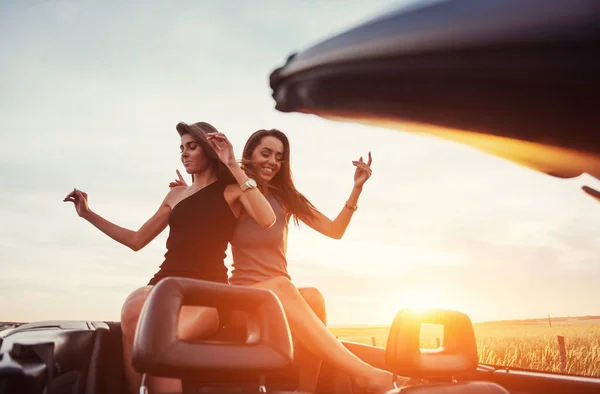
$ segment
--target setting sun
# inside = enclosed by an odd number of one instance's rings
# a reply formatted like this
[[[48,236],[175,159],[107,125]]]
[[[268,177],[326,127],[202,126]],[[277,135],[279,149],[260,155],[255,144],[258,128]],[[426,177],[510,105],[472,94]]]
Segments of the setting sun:
[[[401,293],[396,297],[390,300],[389,307],[393,314],[395,314],[404,308],[410,308],[418,311],[422,311],[431,308],[436,308],[455,309],[456,307],[449,298],[438,289],[431,287],[419,287],[417,288],[411,288]]]

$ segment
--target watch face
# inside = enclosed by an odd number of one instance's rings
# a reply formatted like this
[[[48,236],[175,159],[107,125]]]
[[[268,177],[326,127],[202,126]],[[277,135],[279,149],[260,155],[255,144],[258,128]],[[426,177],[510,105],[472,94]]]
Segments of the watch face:
[[[256,181],[254,179],[250,178],[248,180],[248,184],[252,187],[256,187],[257,185]]]

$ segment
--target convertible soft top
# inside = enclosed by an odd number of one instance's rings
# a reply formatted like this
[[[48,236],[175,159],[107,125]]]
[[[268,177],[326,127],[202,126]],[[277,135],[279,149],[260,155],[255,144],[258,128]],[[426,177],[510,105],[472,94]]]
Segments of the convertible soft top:
[[[330,118],[356,121],[409,131],[423,132],[462,142],[554,176],[573,177],[585,173],[600,177],[600,5],[598,0],[485,0],[450,0],[389,13],[329,39],[289,57],[285,65],[272,73],[270,79],[277,110],[285,112],[303,112]]]

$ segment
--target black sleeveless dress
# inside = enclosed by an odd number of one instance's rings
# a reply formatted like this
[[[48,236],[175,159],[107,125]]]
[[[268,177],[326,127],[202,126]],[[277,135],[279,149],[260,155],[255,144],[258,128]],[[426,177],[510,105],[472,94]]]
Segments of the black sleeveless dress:
[[[160,265],[160,269],[147,284],[156,285],[160,280],[170,276],[175,277],[181,277],[226,283],[228,282],[227,270],[224,261],[228,244],[232,237],[236,226],[237,220],[224,197],[224,193],[227,183],[217,180],[179,202],[172,210],[169,217],[170,232],[166,243],[167,249],[164,262]]]

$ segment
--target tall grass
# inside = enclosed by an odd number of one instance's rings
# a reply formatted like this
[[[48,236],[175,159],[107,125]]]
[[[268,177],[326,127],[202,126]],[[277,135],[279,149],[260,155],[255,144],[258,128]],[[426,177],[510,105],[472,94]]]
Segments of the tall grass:
[[[549,326],[541,324],[514,325],[502,324],[476,324],[474,325],[480,363],[492,365],[514,367],[549,372],[561,372],[557,336],[564,336],[566,352],[566,373],[576,375],[600,377],[600,324],[570,324]],[[332,332],[341,339],[371,345],[374,337],[377,346],[385,347],[390,327],[378,326],[376,327],[357,327],[331,328]],[[435,336],[422,332],[421,346],[425,348],[435,347]]]

